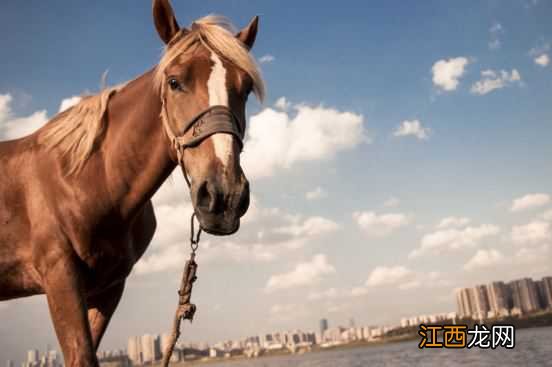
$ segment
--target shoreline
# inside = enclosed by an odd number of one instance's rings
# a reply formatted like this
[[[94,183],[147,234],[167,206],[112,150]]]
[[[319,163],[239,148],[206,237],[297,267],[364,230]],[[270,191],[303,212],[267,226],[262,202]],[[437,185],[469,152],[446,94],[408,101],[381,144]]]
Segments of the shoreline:
[[[419,327],[408,327],[393,330],[381,338],[373,340],[357,340],[349,342],[325,347],[315,344],[309,347],[300,348],[294,353],[286,348],[270,351],[266,351],[255,357],[248,357],[244,354],[240,354],[228,357],[204,357],[192,359],[184,359],[170,364],[178,367],[208,365],[218,363],[236,363],[240,361],[279,357],[280,356],[297,356],[310,353],[320,353],[331,351],[382,346],[388,344],[395,344],[410,341],[416,341],[420,339],[418,333]],[[490,326],[495,324],[502,325],[513,325],[517,331],[527,329],[531,329],[545,327],[552,327],[552,311],[547,311],[521,317],[509,317],[485,320],[483,324]],[[129,364],[121,364],[120,361],[113,360],[100,362],[101,367],[108,367],[129,366]],[[467,319],[458,319],[455,324],[469,325],[467,326],[472,329],[474,324],[478,323],[477,320]],[[148,366],[157,367],[161,366],[161,360],[154,363],[136,366]],[[451,319],[442,323],[446,325],[453,324]],[[418,344],[417,342],[412,347],[417,348]]]
[[[179,366],[193,366],[206,365],[214,363],[221,363],[225,362],[230,363],[235,363],[244,360],[254,360],[284,356],[297,356],[310,353],[320,353],[338,350],[341,350],[381,346],[381,345],[398,343],[411,340],[418,338],[417,334],[410,334],[408,335],[388,337],[383,339],[374,341],[356,341],[328,347],[321,347],[315,344],[310,350],[306,350],[302,352],[292,353],[288,349],[284,349],[259,355],[259,356],[250,358],[244,355],[239,355],[230,357],[210,358],[191,360],[182,360],[170,365]],[[160,363],[156,364],[152,366],[160,366]]]
[[[386,336],[378,340],[366,341],[368,340],[360,340],[327,347],[321,347],[318,345],[314,345],[309,349],[293,353],[287,349],[283,349],[276,351],[261,354],[260,356],[250,358],[244,355],[240,355],[229,357],[209,358],[190,360],[182,360],[171,365],[180,366],[189,365],[193,366],[206,365],[214,363],[234,363],[244,360],[269,358],[281,356],[289,356],[330,351],[382,346],[380,345],[392,344],[419,339],[417,332],[418,328],[406,328],[410,330],[403,334]],[[552,327],[552,312],[546,312],[521,318],[515,317],[509,317],[500,319],[486,320],[485,325],[502,324],[512,324],[519,330],[546,327]],[[468,324],[472,325],[476,323],[473,319]],[[151,366],[161,366],[158,363]]]

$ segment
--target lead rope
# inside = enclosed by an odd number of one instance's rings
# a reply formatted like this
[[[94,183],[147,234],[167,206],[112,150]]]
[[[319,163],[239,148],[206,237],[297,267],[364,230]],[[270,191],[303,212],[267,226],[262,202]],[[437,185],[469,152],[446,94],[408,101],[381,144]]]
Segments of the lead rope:
[[[195,213],[192,213],[191,220],[190,244],[191,252],[189,260],[186,263],[183,272],[180,288],[178,291],[179,299],[173,322],[173,327],[169,342],[164,352],[162,364],[163,367],[168,367],[170,359],[177,341],[180,335],[180,329],[181,321],[185,319],[192,321],[196,310],[196,306],[190,302],[193,284],[197,278],[196,273],[198,265],[195,261],[195,257],[198,247],[202,230],[200,227],[195,235],[194,224]]]

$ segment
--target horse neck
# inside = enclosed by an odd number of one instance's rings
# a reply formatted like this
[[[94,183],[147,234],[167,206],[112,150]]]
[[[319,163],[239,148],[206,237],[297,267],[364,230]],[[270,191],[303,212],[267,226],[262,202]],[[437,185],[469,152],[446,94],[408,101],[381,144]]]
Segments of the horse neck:
[[[107,186],[114,204],[123,217],[130,218],[146,203],[175,168],[175,164],[170,155],[170,145],[162,124],[160,113],[162,108],[160,95],[153,86],[153,69],[138,78],[130,82],[111,98],[107,111],[108,127],[102,149],[105,162],[106,180]]]

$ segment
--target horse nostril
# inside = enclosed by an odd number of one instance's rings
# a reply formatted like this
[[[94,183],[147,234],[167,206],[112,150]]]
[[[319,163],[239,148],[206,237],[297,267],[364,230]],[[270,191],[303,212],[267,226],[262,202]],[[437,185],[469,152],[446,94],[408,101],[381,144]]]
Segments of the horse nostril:
[[[199,187],[197,191],[196,201],[196,205],[199,207],[203,208],[210,207],[211,197],[209,196],[211,196],[208,189],[207,181],[204,181]]]
[[[196,205],[200,208],[214,214],[221,211],[221,207],[222,201],[219,193],[215,186],[211,184],[206,181],[204,181],[200,186],[197,191],[197,196]]]

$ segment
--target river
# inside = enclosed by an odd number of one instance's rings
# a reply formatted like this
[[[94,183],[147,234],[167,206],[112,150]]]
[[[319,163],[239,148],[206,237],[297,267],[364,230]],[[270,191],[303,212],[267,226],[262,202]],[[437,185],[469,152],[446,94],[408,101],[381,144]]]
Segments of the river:
[[[307,353],[300,355],[291,355],[270,357],[248,360],[233,361],[209,364],[207,366],[218,367],[226,366],[241,367],[341,367],[403,366],[426,366],[431,367],[452,366],[498,366],[502,367],[515,366],[552,366],[552,327],[516,330],[516,344],[514,349],[497,348],[493,350],[489,349],[485,350],[476,348],[468,349],[426,349],[420,350],[417,346],[418,340],[414,340],[378,345],[353,348],[345,348],[328,351]]]

